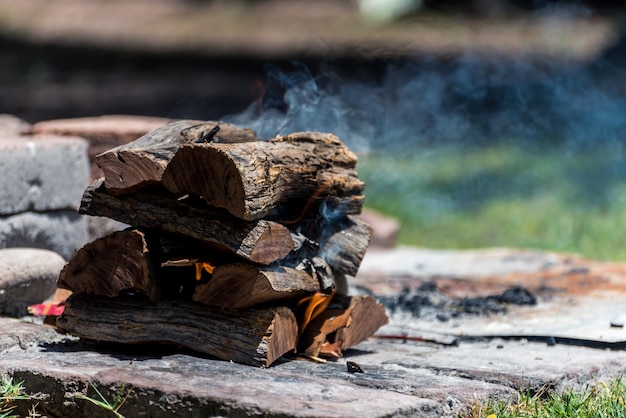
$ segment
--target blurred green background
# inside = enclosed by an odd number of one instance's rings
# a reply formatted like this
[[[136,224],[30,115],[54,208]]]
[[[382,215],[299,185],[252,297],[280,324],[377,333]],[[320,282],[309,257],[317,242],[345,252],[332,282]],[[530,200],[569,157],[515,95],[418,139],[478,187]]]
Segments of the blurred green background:
[[[366,206],[397,218],[402,223],[400,243],[436,248],[470,248],[508,246],[573,252],[600,259],[626,260],[623,233],[626,217],[626,94],[626,39],[622,8],[610,2],[481,0],[469,1],[314,1],[89,0],[0,0],[0,113],[10,113],[32,122],[48,119],[119,113],[180,118],[223,119],[254,127],[265,138],[301,129],[336,132],[360,156],[359,173],[366,183]]]

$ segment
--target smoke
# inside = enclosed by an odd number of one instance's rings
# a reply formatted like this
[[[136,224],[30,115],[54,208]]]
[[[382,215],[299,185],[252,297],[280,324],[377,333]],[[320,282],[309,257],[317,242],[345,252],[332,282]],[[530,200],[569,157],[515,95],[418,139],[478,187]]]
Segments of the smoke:
[[[383,70],[362,68],[355,75],[327,64],[314,72],[302,63],[292,63],[290,68],[282,69],[275,65],[266,65],[267,77],[264,97],[240,114],[224,117],[228,121],[253,128],[262,138],[298,131],[321,131],[335,133],[355,151],[364,152],[372,149],[403,151],[426,144],[447,143],[472,145],[504,140],[520,142],[565,143],[571,146],[583,146],[622,143],[626,130],[626,97],[623,93],[621,71],[612,62],[600,60],[591,64],[545,60],[541,62],[528,56],[494,57],[466,54],[456,58],[414,58],[402,59],[386,64]]]

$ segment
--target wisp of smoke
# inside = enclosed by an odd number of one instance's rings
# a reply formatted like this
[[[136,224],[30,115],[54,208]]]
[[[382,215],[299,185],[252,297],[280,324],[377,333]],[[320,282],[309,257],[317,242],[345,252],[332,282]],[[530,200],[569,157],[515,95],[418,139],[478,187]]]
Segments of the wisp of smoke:
[[[500,140],[565,142],[571,145],[622,143],[626,130],[626,96],[620,87],[621,80],[607,81],[606,74],[611,65],[600,61],[589,65],[570,63],[538,63],[523,57],[489,57],[467,54],[454,59],[415,58],[399,60],[388,65],[382,74],[356,78],[335,73],[329,66],[314,75],[303,63],[294,63],[288,71],[273,65],[266,66],[267,79],[262,107],[255,102],[242,113],[225,117],[229,122],[252,127],[263,139],[296,131],[319,131],[335,133],[355,151],[362,152],[372,149],[410,150],[419,145],[437,143],[474,144]],[[621,70],[609,70],[610,77],[621,78]]]

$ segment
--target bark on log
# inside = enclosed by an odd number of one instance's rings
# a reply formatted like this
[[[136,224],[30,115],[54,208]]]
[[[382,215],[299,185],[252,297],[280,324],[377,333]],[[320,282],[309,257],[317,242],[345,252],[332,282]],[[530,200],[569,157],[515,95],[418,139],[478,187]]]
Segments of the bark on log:
[[[300,339],[298,346],[299,352],[316,357],[320,356],[341,357],[343,352],[347,349],[354,346],[372,336],[380,327],[388,322],[384,307],[371,296],[356,296],[337,300],[344,307],[329,307],[307,325]],[[333,301],[331,306],[337,302]]]
[[[287,228],[275,222],[261,220],[248,222],[237,219],[220,210],[213,209],[200,202],[188,204],[183,200],[176,199],[164,192],[145,190],[135,193],[116,196],[108,192],[102,181],[98,180],[88,187],[83,196],[79,213],[110,218],[141,228],[155,228],[203,241],[225,251],[229,251],[246,260],[263,265],[269,264],[286,256],[293,248],[293,241]]]
[[[96,156],[96,162],[103,171],[105,176],[105,185],[112,193],[126,193],[135,191],[147,185],[159,183],[165,169],[176,152],[182,145],[199,141],[231,142],[250,141],[259,141],[254,132],[250,128],[245,129],[225,122],[182,120],[173,122],[152,131],[130,143],[119,146]],[[214,132],[215,127],[219,125],[219,131]]]
[[[282,302],[299,299],[320,290],[320,286],[317,280],[305,272],[286,267],[259,268],[252,265],[241,263],[221,265],[215,269],[212,277],[208,283],[197,286],[193,297],[194,301],[209,305],[232,309],[247,308],[269,302]]]
[[[260,367],[268,367],[277,359],[295,348],[297,336],[297,323],[292,311],[285,307],[274,307],[265,309],[245,310],[234,312],[211,308],[200,304],[184,302],[164,301],[155,304],[128,298],[103,298],[73,295],[67,300],[64,312],[56,324],[61,330],[85,339],[107,342],[129,344],[154,343],[167,343],[185,347],[198,352],[207,354],[223,360]]]
[[[308,209],[308,203],[324,204],[324,210],[331,216],[360,213],[362,208],[364,183],[359,180],[355,167],[358,158],[335,135],[319,133],[298,133],[265,141],[230,144],[203,144],[193,143],[182,145],[162,175],[162,184],[174,194],[194,193],[200,196],[211,206],[223,208],[238,218],[252,220],[272,216],[285,223],[294,223],[300,213]]]
[[[136,229],[116,232],[87,244],[79,250],[61,271],[58,282],[58,287],[69,290],[76,294],[98,295],[111,297],[119,295],[126,291],[135,291],[144,294],[151,300],[158,300],[160,296],[160,288],[156,279],[155,267],[149,253],[147,241],[144,233]]]

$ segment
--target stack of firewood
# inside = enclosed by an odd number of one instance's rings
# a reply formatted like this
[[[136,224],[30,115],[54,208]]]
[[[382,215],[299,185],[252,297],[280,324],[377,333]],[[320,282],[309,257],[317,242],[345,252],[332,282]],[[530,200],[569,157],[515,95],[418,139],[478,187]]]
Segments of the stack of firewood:
[[[226,123],[182,120],[160,127],[133,142],[114,148],[95,157],[105,176],[88,187],[83,196],[80,213],[111,218],[131,226],[96,240],[79,249],[60,274],[58,286],[72,292],[56,325],[63,331],[86,339],[117,343],[170,343],[226,360],[265,367],[287,353],[299,354],[314,358],[342,355],[342,351],[373,335],[388,320],[383,307],[370,297],[348,295],[348,280],[357,272],[373,231],[355,216],[362,210],[364,185],[356,173],[357,158],[334,134],[297,133],[261,142],[252,131]]]

